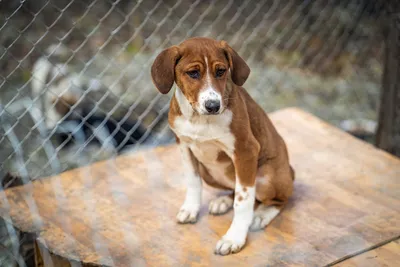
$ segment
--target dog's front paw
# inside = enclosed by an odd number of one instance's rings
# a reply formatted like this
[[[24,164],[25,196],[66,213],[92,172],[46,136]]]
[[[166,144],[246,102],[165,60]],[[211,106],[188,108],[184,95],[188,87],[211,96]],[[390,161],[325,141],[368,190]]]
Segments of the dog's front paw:
[[[184,224],[189,223],[194,223],[197,221],[197,217],[199,212],[199,207],[187,206],[183,205],[178,213],[176,217],[179,224],[180,223]]]
[[[216,215],[223,214],[230,210],[233,206],[233,199],[229,196],[223,196],[219,197],[210,201],[209,208],[209,213],[212,214]]]
[[[236,253],[240,251],[243,247],[245,244],[246,239],[227,238],[229,237],[225,236],[220,240],[219,240],[216,246],[215,250],[215,254],[223,255],[227,255],[232,253]]]

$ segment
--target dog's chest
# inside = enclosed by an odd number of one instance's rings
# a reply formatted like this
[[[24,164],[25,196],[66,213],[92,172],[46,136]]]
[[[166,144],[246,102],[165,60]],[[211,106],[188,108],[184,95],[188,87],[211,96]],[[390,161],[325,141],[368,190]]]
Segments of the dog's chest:
[[[205,142],[201,143],[189,143],[189,147],[198,161],[201,162],[213,179],[215,181],[221,185],[228,188],[235,189],[235,182],[234,177],[229,176],[229,168],[232,163],[231,159],[227,161],[228,160],[220,161],[219,156],[222,151],[220,148],[220,144],[212,142]],[[207,179],[206,177],[202,177],[203,179]]]
[[[207,169],[209,173],[215,180],[228,187],[234,187],[234,182],[230,178],[226,176],[226,169],[233,161],[219,160],[219,155],[223,152],[231,158],[234,150],[234,136],[230,129],[230,123],[233,115],[230,113],[213,116],[208,116],[210,118],[194,120],[188,120],[182,117],[177,117],[174,122],[172,129],[179,138],[181,142],[185,143],[193,153],[197,160],[203,164]]]
[[[171,128],[179,138],[183,142],[195,147],[205,153],[212,154],[221,150],[225,152],[229,155],[233,155],[234,145],[234,136],[231,131],[230,126],[232,118],[232,113],[228,110],[219,115],[209,116],[201,116],[187,120],[185,117],[181,116],[176,117]]]

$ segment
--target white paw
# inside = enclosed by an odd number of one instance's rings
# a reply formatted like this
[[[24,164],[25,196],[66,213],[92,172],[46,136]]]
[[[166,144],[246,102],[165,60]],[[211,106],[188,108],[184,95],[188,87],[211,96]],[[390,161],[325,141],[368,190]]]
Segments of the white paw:
[[[249,229],[252,231],[257,231],[263,229],[279,214],[280,210],[280,209],[274,206],[271,206],[265,207],[261,204],[259,208],[255,211],[252,222]]]
[[[209,208],[209,213],[214,215],[223,214],[230,210],[233,206],[233,200],[231,197],[227,196],[223,196],[219,197],[210,201]]]
[[[241,240],[237,240],[231,239],[225,236],[220,240],[219,240],[217,244],[214,253],[215,251],[215,254],[223,255],[227,255],[232,253],[236,253],[240,251],[244,245],[245,243],[245,239]]]
[[[194,207],[182,206],[176,217],[179,224],[180,223],[184,224],[187,223],[195,223],[197,220],[197,216],[199,212],[199,208],[198,207]]]
[[[259,215],[255,215],[249,229],[252,231],[257,231],[262,229],[266,227],[266,226],[269,222],[270,221],[266,219],[262,217],[264,216]]]

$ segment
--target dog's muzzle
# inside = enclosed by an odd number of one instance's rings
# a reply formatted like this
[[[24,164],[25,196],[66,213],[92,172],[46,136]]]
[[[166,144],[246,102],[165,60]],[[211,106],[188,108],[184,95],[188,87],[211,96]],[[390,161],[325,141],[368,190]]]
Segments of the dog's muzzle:
[[[221,104],[219,100],[207,100],[204,105],[205,109],[208,113],[209,114],[217,114],[219,111],[221,107]]]

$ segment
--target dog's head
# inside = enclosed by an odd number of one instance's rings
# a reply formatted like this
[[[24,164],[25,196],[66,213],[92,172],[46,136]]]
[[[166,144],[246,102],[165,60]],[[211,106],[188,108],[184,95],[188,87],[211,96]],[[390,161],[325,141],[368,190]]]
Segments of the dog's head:
[[[186,99],[197,113],[205,115],[212,114],[220,114],[228,104],[227,83],[230,78],[236,85],[240,86],[244,84],[250,73],[250,69],[243,59],[224,41],[218,41],[206,38],[197,37],[189,39],[177,46],[173,46],[161,52],[157,57],[152,65],[151,72],[153,82],[159,91],[164,94],[168,93],[175,82]]]

